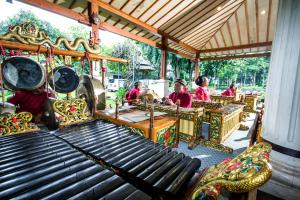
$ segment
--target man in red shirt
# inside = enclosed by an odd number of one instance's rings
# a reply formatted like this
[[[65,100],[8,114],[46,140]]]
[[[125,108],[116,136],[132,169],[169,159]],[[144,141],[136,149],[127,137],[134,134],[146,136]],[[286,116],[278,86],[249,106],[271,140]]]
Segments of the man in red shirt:
[[[184,80],[180,79],[177,79],[175,83],[174,92],[170,94],[168,99],[164,102],[167,104],[171,105],[175,105],[178,100],[180,101],[180,107],[190,108],[192,104],[192,98],[190,94],[186,91],[184,89],[186,85],[185,84]]]
[[[128,100],[128,104],[131,105],[132,105],[132,102],[140,96],[141,84],[142,86],[141,82],[136,82],[135,81],[134,88],[129,91],[126,95],[126,99]]]
[[[16,112],[30,112],[34,117],[34,122],[36,123],[40,123],[43,115],[45,111],[45,103],[48,97],[53,96],[55,96],[51,93],[45,91],[45,86],[41,86],[41,87],[35,90],[31,91],[16,91],[14,95],[10,98],[7,101],[17,106]]]
[[[236,92],[236,88],[234,84],[231,84],[230,87],[231,88],[229,88],[222,93],[222,96],[235,96]]]

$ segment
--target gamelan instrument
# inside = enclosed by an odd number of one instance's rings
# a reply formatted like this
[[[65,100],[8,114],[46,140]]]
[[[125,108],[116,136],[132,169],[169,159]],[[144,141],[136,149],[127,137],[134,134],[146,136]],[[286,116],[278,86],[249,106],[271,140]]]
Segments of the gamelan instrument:
[[[46,71],[44,67],[42,66],[37,62],[30,58],[26,57],[21,57],[15,56],[17,57],[12,57],[4,61],[2,65],[2,76],[4,84],[7,89],[14,90],[34,90],[40,87],[45,83]]]
[[[270,178],[272,173],[269,163],[269,154],[271,150],[271,145],[264,143],[260,143],[253,146],[234,158],[229,158],[218,164],[210,167],[199,176],[196,174],[201,164],[200,160],[196,158],[191,158],[162,145],[156,144],[134,133],[130,129],[102,121],[94,121],[86,124],[75,126],[53,132],[37,131],[30,133],[0,137],[0,199],[107,199],[112,200],[133,199],[137,200],[160,199],[218,199],[222,189],[226,189],[231,192],[247,192],[255,189],[262,185]]]
[[[1,137],[0,140],[1,145],[0,148],[0,199],[60,199],[107,199],[150,200],[151,197],[112,171],[108,170],[91,159],[65,142],[51,134],[39,131],[39,132]]]
[[[147,101],[147,103],[159,102],[157,101],[160,99],[158,95],[153,91],[155,90],[146,89],[145,91],[144,89],[143,95],[142,93],[139,97],[143,103],[144,102]]]
[[[75,71],[72,68],[64,66],[60,66],[53,69],[51,73],[49,75],[49,83],[52,88],[57,92],[62,93],[69,93],[73,91],[78,87],[79,83],[79,78]]]
[[[0,114],[14,114],[16,110],[16,106],[10,103],[6,102],[2,103],[1,101],[0,104]]]
[[[89,112],[90,111],[93,115],[96,110],[104,110],[105,108],[105,99],[106,99],[105,95],[105,91],[104,87],[102,83],[98,78],[92,77],[88,75],[84,75],[80,76],[79,86],[76,90],[76,94],[77,98],[81,98],[85,99],[88,105]]]

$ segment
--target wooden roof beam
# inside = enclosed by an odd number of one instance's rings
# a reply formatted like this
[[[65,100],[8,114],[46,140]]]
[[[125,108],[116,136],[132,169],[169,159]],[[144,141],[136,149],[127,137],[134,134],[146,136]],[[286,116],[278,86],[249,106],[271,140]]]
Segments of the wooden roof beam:
[[[191,60],[192,61],[196,60],[195,59],[195,58],[187,54],[181,52],[177,50],[173,49],[169,47],[167,47],[167,51],[177,54],[183,57]]]
[[[89,17],[85,15],[80,13],[75,12],[67,8],[65,8],[56,4],[43,0],[18,0],[23,3],[24,3],[40,8],[63,16],[77,21],[81,23],[90,25],[90,23],[88,18]]]
[[[0,41],[0,45],[6,48],[11,49],[15,49],[27,51],[44,53],[48,53],[48,48],[42,46],[36,45],[27,44],[23,44],[16,42],[1,40]],[[56,55],[66,55],[74,57],[81,57],[85,56],[85,53],[76,51],[66,50],[55,48],[53,48],[53,54]],[[128,61],[124,59],[107,56],[96,54],[89,54],[91,60],[106,60],[114,62],[117,62],[128,63]]]
[[[113,33],[129,38],[155,47],[161,48],[161,45],[156,42],[153,41],[143,37],[137,35],[124,30],[108,24],[109,23],[103,22],[101,24],[100,22],[99,28],[103,30],[106,30]]]
[[[76,12],[63,7],[49,2],[45,0],[18,0],[20,1],[27,4],[55,13],[66,17],[77,21],[84,24],[90,25],[89,21],[88,16],[83,15],[82,13],[78,13]],[[156,47],[161,48],[161,45],[156,42],[137,35],[131,33],[122,29],[109,25],[108,23],[102,22],[99,26],[100,29],[109,31],[122,36],[150,45]],[[189,59],[194,60],[192,56],[185,54],[170,48],[167,49],[167,50]]]
[[[43,9],[57,14],[62,15],[71,19],[76,20],[80,22],[85,24],[90,25],[89,19],[88,16],[86,16],[58,5],[49,2],[44,0],[24,0],[20,1],[30,5],[38,7]],[[117,34],[131,39],[139,41],[155,47],[159,47],[161,46],[157,43],[153,41],[134,34],[130,33],[126,31],[110,25],[108,23],[102,22],[99,26],[100,29],[106,30]],[[95,2],[94,0],[93,3]]]
[[[272,44],[272,42],[263,42],[261,43],[256,43],[244,45],[233,46],[229,47],[218,48],[208,49],[201,50],[198,52],[203,53],[207,53],[221,51],[225,51],[241,49],[253,48],[260,47],[271,46]]]
[[[198,50],[193,47],[175,38],[170,36],[163,32],[142,21],[137,18],[133,17],[122,11],[112,6],[111,5],[100,0],[95,2],[101,7],[99,8],[101,8],[122,18],[127,20],[133,23],[137,26],[155,35],[160,37],[164,36],[173,42],[184,48],[185,48],[194,52],[195,52]]]
[[[268,57],[272,54],[269,52],[267,53],[261,53],[253,54],[237,55],[226,56],[216,57],[205,57],[199,59],[202,61],[219,60],[225,60],[236,59],[241,58],[258,57]]]

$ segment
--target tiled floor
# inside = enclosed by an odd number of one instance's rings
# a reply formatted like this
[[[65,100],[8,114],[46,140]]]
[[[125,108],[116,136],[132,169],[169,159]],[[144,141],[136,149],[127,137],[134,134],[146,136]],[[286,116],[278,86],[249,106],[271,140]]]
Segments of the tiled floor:
[[[183,142],[180,142],[179,147],[177,151],[184,153],[187,155],[201,159],[202,162],[200,170],[215,164],[219,163],[224,160],[224,159],[229,157],[233,157],[239,154],[245,150],[248,147],[249,143],[249,131],[243,131],[237,130],[231,134],[224,142],[223,144],[230,147],[234,150],[232,154],[230,154],[211,149],[200,145],[196,146],[193,150],[189,150],[187,147],[187,143]],[[250,116],[247,121],[247,122],[242,123],[247,126],[251,127],[253,123],[254,119],[254,114],[250,114]]]

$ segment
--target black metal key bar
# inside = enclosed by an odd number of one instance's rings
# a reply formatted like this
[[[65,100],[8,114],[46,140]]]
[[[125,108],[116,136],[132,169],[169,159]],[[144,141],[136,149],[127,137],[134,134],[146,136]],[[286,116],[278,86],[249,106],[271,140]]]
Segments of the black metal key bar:
[[[132,194],[139,194],[133,198],[140,199],[150,199],[152,198],[135,187],[113,172],[106,169],[69,145],[60,139],[48,133],[37,132],[19,135],[0,137],[0,199],[93,199],[98,199],[108,195],[114,194],[115,195],[104,199],[121,199],[132,198]],[[125,186],[131,193],[120,194]]]
[[[115,125],[111,126],[111,122],[99,121],[91,128],[82,126],[75,131],[65,133],[63,130],[56,133],[57,136],[65,140],[88,155],[106,165],[112,169],[118,174],[152,197],[156,198],[173,199],[180,196],[182,190],[201,165],[200,159],[193,159],[175,151],[172,151],[169,147],[165,147],[159,144],[155,144],[141,136],[134,134],[128,129]],[[113,192],[107,195],[109,197],[115,197],[115,193]],[[127,189],[119,188],[120,192]],[[109,129],[101,128],[109,126]]]

